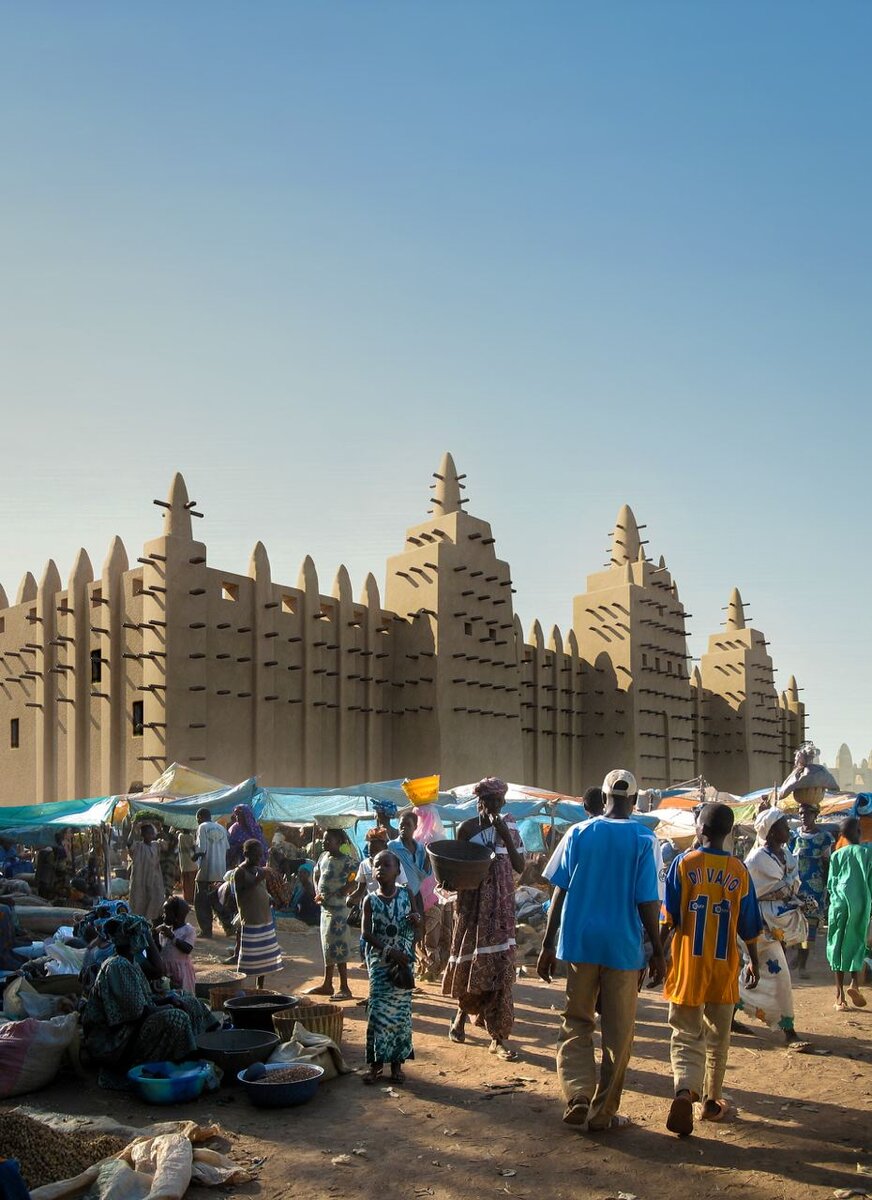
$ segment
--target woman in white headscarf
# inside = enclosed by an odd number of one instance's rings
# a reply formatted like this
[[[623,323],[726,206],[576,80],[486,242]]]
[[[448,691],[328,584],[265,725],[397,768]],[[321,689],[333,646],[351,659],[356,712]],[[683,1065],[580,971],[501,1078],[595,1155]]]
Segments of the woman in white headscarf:
[[[800,1045],[794,1026],[792,984],[784,947],[799,944],[807,937],[808,928],[805,916],[796,859],[787,847],[790,831],[786,816],[774,807],[760,813],[754,822],[758,842],[745,861],[756,891],[765,929],[758,942],[760,970],[758,986],[749,991],[740,979],[740,1008],[773,1028],[781,1028],[789,1045]]]
[[[797,946],[809,935],[800,888],[799,872],[795,857],[787,848],[790,832],[786,817],[780,809],[764,809],[753,823],[757,833],[757,843],[745,861],[756,891],[764,926],[763,934],[757,944],[760,966],[759,982],[753,991],[748,991],[739,979],[739,1007],[772,1028],[782,1030],[788,1045],[800,1045],[793,1023],[793,987],[784,947]]]

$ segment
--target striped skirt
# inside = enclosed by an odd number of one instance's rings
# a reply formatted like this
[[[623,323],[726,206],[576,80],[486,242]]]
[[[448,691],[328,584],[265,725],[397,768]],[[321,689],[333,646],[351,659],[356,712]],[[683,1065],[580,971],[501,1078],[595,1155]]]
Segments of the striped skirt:
[[[240,950],[237,970],[244,974],[257,976],[282,970],[282,953],[277,940],[274,918],[265,924],[259,925],[241,924]]]

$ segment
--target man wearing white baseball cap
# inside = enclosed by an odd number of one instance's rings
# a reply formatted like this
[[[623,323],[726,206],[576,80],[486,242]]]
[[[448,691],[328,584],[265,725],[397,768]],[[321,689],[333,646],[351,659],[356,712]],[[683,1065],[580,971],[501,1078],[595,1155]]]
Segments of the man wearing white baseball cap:
[[[632,1050],[640,970],[644,967],[643,931],[653,948],[649,966],[653,983],[661,982],[666,971],[659,930],[659,890],[652,835],[648,829],[630,818],[636,800],[637,782],[629,770],[611,770],[603,782],[606,815],[574,826],[566,837],[560,862],[550,877],[555,888],[537,967],[539,975],[550,983],[556,959],[567,963],[566,1003],[557,1048],[557,1075],[567,1104],[562,1120],[569,1125],[600,1131],[628,1123],[618,1112],[625,1074]],[[598,995],[601,1009],[602,1061],[598,1079],[592,1039]]]

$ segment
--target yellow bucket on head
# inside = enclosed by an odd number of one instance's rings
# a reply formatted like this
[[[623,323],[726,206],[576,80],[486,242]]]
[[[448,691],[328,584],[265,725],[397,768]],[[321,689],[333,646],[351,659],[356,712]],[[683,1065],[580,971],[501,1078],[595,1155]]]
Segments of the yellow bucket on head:
[[[404,792],[413,806],[421,806],[436,802],[439,794],[440,774],[412,779],[406,779],[402,785]]]

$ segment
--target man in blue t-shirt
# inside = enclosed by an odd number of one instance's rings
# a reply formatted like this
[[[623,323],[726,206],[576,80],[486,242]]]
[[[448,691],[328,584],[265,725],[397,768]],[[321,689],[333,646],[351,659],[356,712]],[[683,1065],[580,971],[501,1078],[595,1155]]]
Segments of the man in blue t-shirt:
[[[659,891],[652,832],[630,818],[636,799],[637,783],[630,771],[612,770],[603,782],[606,814],[576,826],[567,834],[560,861],[549,874],[554,890],[537,971],[549,983],[557,960],[567,963],[566,1003],[557,1048],[558,1079],[567,1103],[563,1122],[597,1132],[626,1122],[617,1114],[625,1075],[632,1049],[640,970],[646,966],[642,938],[646,933],[653,949],[649,965],[652,983],[660,983],[666,971],[659,930]],[[601,1009],[602,1061],[598,1079],[592,1041],[598,995]]]

